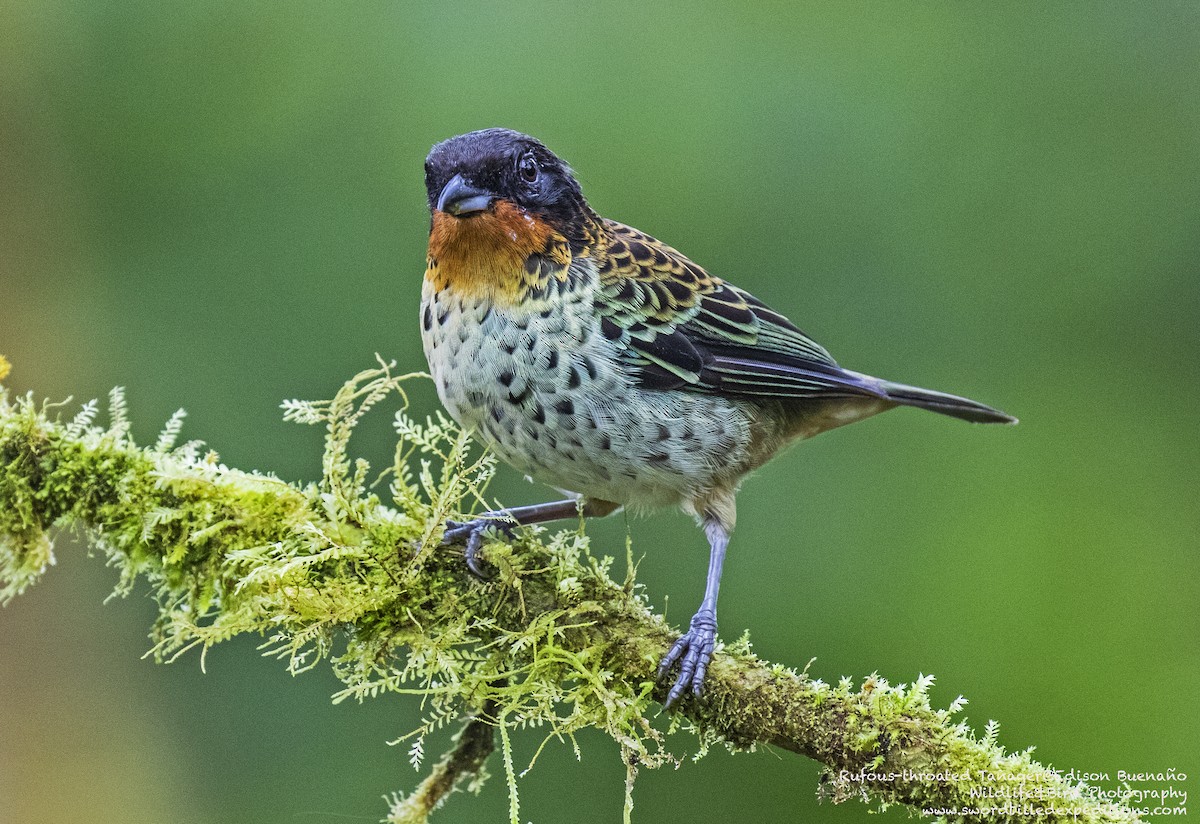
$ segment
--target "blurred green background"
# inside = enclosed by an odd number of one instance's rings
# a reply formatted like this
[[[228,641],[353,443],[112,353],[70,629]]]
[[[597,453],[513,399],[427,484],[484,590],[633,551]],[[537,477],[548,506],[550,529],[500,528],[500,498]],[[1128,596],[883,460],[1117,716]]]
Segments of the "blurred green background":
[[[721,598],[723,637],[750,628],[757,652],[829,680],[878,672],[897,683],[935,672],[940,706],[965,693],[972,724],[1001,720],[1001,742],[1064,769],[1200,771],[1195,683],[1200,673],[1200,477],[1195,418],[1200,297],[1200,7],[1193,3],[453,3],[69,2],[14,0],[0,5],[0,351],[14,362],[13,389],[81,401],[127,385],[138,436],[147,441],[179,405],[189,410],[185,436],[205,439],[229,464],[310,480],[318,473],[321,432],[281,422],[281,398],[324,398],[379,353],[407,369],[423,368],[416,318],[427,228],[421,162],[433,142],[472,129],[501,124],[535,134],[571,162],[598,211],[651,232],[790,315],[853,369],[977,397],[1022,417],[1019,428],[979,428],[905,409],[819,438],[772,463],[746,484]],[[245,639],[167,667],[142,659],[154,605],[138,595],[103,606],[116,575],[64,534],[46,580],[0,612],[0,822],[375,822],[387,793],[416,784],[404,748],[385,745],[417,724],[418,700],[406,696],[332,707],[333,677],[323,670],[294,679]],[[815,764],[786,753],[730,754],[640,775],[635,821],[868,820],[864,805],[817,805]],[[523,782],[522,821],[615,821],[621,813],[623,771],[615,744],[584,734],[582,762],[554,743]],[[618,517],[589,527],[599,549],[620,555],[629,529],[650,597],[683,622],[701,597],[706,552],[701,534],[681,514],[627,522]],[[481,797],[456,796],[435,818],[442,823],[507,820],[499,761]],[[492,491],[509,505],[549,496],[506,470]],[[390,456],[387,414],[369,421],[360,448],[381,462]],[[517,764],[528,762],[541,733],[519,735]],[[415,393],[419,412],[437,407],[428,388]]]

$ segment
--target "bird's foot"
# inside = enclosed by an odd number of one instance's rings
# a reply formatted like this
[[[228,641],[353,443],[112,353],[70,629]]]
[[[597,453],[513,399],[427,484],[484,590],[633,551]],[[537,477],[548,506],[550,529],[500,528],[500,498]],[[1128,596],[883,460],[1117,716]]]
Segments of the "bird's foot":
[[[678,640],[660,663],[657,676],[660,680],[678,660],[680,664],[679,675],[675,681],[663,706],[667,709],[688,690],[698,697],[701,693],[707,669],[712,657],[717,635],[717,626],[715,610],[701,608],[691,619],[689,631]]]
[[[479,555],[485,531],[492,529],[502,532],[506,536],[510,537],[517,524],[502,513],[489,513],[489,515],[462,522],[447,520],[442,545],[465,543],[465,563],[472,574],[483,581],[491,577],[483,571],[479,564],[480,560]]]

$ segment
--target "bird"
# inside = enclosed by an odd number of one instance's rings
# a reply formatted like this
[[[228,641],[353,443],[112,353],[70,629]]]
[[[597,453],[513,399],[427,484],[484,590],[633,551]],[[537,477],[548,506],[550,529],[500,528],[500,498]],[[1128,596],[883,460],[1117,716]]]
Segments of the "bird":
[[[478,556],[487,529],[509,532],[519,525],[674,506],[693,516],[708,538],[709,560],[704,596],[687,629],[658,664],[660,683],[679,665],[663,706],[669,708],[689,692],[699,698],[717,640],[717,598],[726,551],[736,520],[736,496],[743,479],[790,444],[899,406],[917,407],[975,423],[1016,423],[1007,413],[967,398],[884,380],[841,367],[825,349],[779,312],[646,233],[598,215],[587,202],[572,168],[537,139],[508,128],[489,128],[452,137],[432,146],[423,170],[431,222],[420,310],[423,348],[440,401],[453,418],[520,473],[564,492],[564,500],[494,511],[445,525],[443,544],[464,543],[467,566],[483,578]]]

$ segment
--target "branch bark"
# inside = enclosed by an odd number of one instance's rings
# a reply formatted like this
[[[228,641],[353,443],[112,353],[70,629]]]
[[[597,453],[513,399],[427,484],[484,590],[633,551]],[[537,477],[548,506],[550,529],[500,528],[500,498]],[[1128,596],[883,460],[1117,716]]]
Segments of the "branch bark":
[[[456,714],[472,716],[454,749],[415,794],[398,803],[411,821],[429,813],[462,778],[478,772],[493,747],[492,724],[542,717],[566,732],[587,725],[603,728],[639,763],[651,766],[665,759],[651,706],[666,697],[665,685],[654,682],[656,664],[678,635],[646,603],[631,580],[615,582],[605,562],[583,552],[579,535],[523,536],[514,544],[491,543],[486,557],[500,570],[494,582],[480,583],[465,572],[460,549],[439,547],[440,527],[487,470],[487,461],[468,460],[466,440],[445,426],[398,419],[399,444],[391,500],[385,505],[367,491],[365,464],[349,460],[346,443],[357,418],[400,384],[384,368],[357,376],[328,404],[292,403],[290,416],[328,425],[324,481],[308,488],[224,467],[193,443],[174,450],[168,431],[153,450],[132,444],[120,394],[113,396],[113,423],[102,430],[84,413],[69,424],[53,420],[27,397],[15,401],[0,393],[0,599],[14,595],[38,577],[51,557],[53,527],[78,525],[119,564],[124,588],[141,575],[156,588],[164,612],[156,631],[163,658],[244,632],[267,633],[294,670],[329,656],[348,689],[340,697],[412,690],[432,695],[444,721]],[[1097,800],[1089,787],[997,746],[992,728],[982,738],[928,701],[929,678],[896,687],[879,677],[829,684],[729,647],[714,657],[703,698],[683,700],[675,712],[706,746],[719,738],[743,748],[769,744],[814,759],[825,767],[820,791],[835,802],[852,799],[909,806],[949,820],[1136,822],[1133,810]],[[406,469],[410,450],[430,456],[411,477]]]

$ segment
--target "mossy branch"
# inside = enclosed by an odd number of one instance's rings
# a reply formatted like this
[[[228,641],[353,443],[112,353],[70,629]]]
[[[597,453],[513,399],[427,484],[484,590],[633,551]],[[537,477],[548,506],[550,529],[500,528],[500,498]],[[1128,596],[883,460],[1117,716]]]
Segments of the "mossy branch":
[[[619,583],[608,574],[613,559],[592,557],[581,531],[524,533],[515,543],[490,542],[485,557],[498,570],[494,580],[482,583],[467,574],[460,549],[440,546],[442,523],[479,503],[493,461],[473,450],[466,435],[442,418],[419,423],[397,412],[395,461],[373,484],[367,463],[349,457],[349,437],[358,418],[393,392],[403,395],[402,381],[384,365],[354,377],[331,402],[285,402],[287,419],[327,426],[323,480],[308,487],[224,466],[196,441],[174,447],[183,413],[172,418],[152,449],[132,442],[122,392],[113,390],[108,427],[96,426],[94,401],[67,423],[28,396],[13,400],[0,389],[0,600],[8,600],[34,582],[52,560],[52,530],[75,526],[121,570],[118,591],[126,592],[140,576],[150,583],[162,609],[152,634],[155,654],[165,661],[245,632],[265,635],[267,649],[299,672],[327,659],[346,687],[334,697],[363,699],[384,691],[422,693],[429,713],[410,737],[413,763],[421,761],[425,735],[460,716],[469,719],[453,748],[416,792],[394,802],[389,821],[422,821],[464,778],[477,786],[498,730],[511,797],[511,819],[519,820],[509,736],[518,727],[542,726],[559,738],[587,726],[603,729],[621,746],[632,782],[637,769],[677,761],[663,746],[665,727],[692,731],[702,752],[717,741],[736,749],[768,744],[813,758],[825,767],[820,790],[828,799],[909,805],[949,820],[1133,822],[1139,818],[1127,808],[1097,800],[1090,787],[997,746],[993,724],[981,738],[955,717],[964,701],[936,710],[928,702],[929,676],[896,687],[877,676],[831,684],[756,658],[743,642],[716,654],[701,700],[685,700],[671,716],[655,716],[655,702],[666,696],[654,669],[677,634],[647,603],[630,577]],[[371,491],[388,479],[387,501]]]

